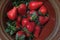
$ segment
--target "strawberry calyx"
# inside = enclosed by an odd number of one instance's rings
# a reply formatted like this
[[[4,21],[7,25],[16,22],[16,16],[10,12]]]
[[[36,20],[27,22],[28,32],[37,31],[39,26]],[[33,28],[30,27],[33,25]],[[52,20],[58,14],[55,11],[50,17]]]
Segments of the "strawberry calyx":
[[[35,21],[36,20],[38,16],[37,16],[36,12],[33,12],[33,14],[31,14],[31,20]]]

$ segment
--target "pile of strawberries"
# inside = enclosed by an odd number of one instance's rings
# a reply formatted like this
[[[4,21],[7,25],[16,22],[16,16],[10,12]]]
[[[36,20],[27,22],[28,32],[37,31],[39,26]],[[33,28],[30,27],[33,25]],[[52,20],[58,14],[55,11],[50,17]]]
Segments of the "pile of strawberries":
[[[15,25],[16,29],[21,29],[16,32],[16,38],[17,36],[16,40],[23,40],[23,39],[31,37],[34,38],[38,38],[41,32],[42,28],[41,26],[43,26],[48,22],[49,18],[48,11],[44,4],[42,3],[44,2],[38,1],[32,1],[27,4],[29,5],[27,5],[23,3],[22,2],[19,6],[15,7],[15,6],[10,10],[7,12],[7,18],[8,16],[9,20],[14,21],[16,21],[16,25],[15,23],[16,27]],[[34,37],[32,37],[32,36],[33,36]],[[21,39],[19,39],[19,38],[20,38]]]

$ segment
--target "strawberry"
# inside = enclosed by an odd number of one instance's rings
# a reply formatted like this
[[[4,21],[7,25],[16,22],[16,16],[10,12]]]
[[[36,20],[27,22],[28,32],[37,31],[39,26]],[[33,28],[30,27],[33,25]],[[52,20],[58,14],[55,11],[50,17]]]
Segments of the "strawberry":
[[[29,23],[26,25],[26,27],[29,32],[33,32],[34,31],[35,23],[33,22]]]
[[[37,39],[38,38],[41,31],[40,25],[39,27],[38,24],[35,28],[34,35]]]
[[[44,2],[40,2],[32,1],[34,2],[30,2],[28,6],[29,9],[31,10],[35,10],[39,8],[43,3]]]
[[[22,21],[22,25],[23,27],[27,25],[29,22],[30,21],[26,18],[23,18]]]
[[[26,13],[26,5],[24,4],[20,4],[18,8],[18,13],[22,15],[25,15]]]
[[[21,21],[21,16],[18,16],[17,21],[18,22],[20,23]]]
[[[31,17],[28,13],[27,18],[29,21]]]
[[[35,25],[35,22],[30,22],[34,28]]]
[[[16,22],[16,27],[17,29],[20,28],[20,23],[18,22]]]
[[[24,33],[23,31],[19,31],[16,33],[19,37],[25,34]]]
[[[41,12],[41,14],[46,15],[47,11],[47,9],[44,5],[40,7],[42,8],[39,9],[39,12]]]
[[[34,30],[35,23],[33,22],[29,22],[26,26],[26,28],[25,26],[23,30],[25,31],[26,35],[26,37],[32,36],[29,34],[32,33]]]
[[[39,16],[39,21],[41,25],[44,25],[49,19],[49,17]]]
[[[20,28],[21,16],[18,16],[17,19],[16,24],[16,28]]]
[[[7,15],[10,20],[15,20],[17,16],[17,8],[15,6],[14,8],[9,11],[8,11]]]
[[[18,31],[16,34],[16,40],[24,40],[25,39],[25,35],[23,31]]]

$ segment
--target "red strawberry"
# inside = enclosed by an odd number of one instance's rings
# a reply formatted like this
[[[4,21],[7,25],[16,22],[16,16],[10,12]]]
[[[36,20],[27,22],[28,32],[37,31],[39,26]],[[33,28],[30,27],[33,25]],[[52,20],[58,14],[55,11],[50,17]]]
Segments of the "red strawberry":
[[[30,22],[33,27],[35,26],[35,22]]]
[[[39,21],[41,25],[45,24],[49,19],[49,17],[39,16]]]
[[[33,32],[34,31],[35,23],[33,22],[29,23],[26,25],[26,27],[29,32]]]
[[[25,15],[26,13],[26,5],[24,4],[20,4],[20,6],[18,8],[18,13],[22,15]]]
[[[18,16],[17,21],[18,22],[20,23],[21,21],[21,16]]]
[[[18,22],[16,22],[16,28],[20,28],[20,23]]]
[[[28,21],[29,19],[30,21],[30,17],[31,18],[29,14],[27,16]]]
[[[40,1],[39,4],[41,7],[43,4],[43,2]]]
[[[16,28],[20,28],[21,16],[18,16],[16,23]]]
[[[8,18],[11,20],[15,20],[17,16],[17,8],[15,6],[14,8],[10,10],[7,14]]]
[[[47,9],[44,5],[40,7],[42,8],[39,9],[39,13],[40,11],[44,16],[47,12]]]
[[[39,2],[33,1],[35,2],[30,2],[28,7],[30,10],[34,10],[40,7],[43,3],[44,2]]]
[[[23,31],[18,31],[16,34],[16,40],[25,40],[25,35]]]
[[[25,34],[24,33],[23,31],[22,31],[18,31],[17,34],[19,37]]]
[[[40,25],[39,27],[38,24],[35,28],[34,35],[37,39],[38,38],[41,31]]]
[[[29,22],[30,21],[26,18],[23,18],[22,21],[22,25],[23,27],[27,25]]]

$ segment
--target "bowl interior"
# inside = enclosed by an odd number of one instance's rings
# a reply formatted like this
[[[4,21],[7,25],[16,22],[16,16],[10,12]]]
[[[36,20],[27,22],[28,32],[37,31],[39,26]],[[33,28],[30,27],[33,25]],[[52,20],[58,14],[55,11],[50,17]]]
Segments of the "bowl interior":
[[[45,38],[47,38],[50,34],[54,28],[55,26],[56,19],[56,15],[54,10],[52,6],[49,1],[44,1],[44,5],[47,7],[49,15],[49,21],[42,30],[42,31],[38,39],[43,40],[45,40]],[[7,36],[8,37],[9,36],[9,38],[14,39],[14,36],[16,35],[11,36],[9,35],[5,32],[5,28],[8,27],[6,25],[7,19],[8,21],[7,15],[6,15],[9,10],[13,8],[12,3],[11,1],[7,1],[7,2],[4,7],[2,14],[2,19],[1,17],[2,21],[2,29],[5,33]],[[37,40],[37,39],[33,39],[36,40]]]

